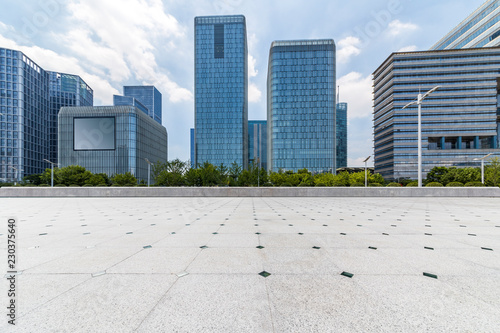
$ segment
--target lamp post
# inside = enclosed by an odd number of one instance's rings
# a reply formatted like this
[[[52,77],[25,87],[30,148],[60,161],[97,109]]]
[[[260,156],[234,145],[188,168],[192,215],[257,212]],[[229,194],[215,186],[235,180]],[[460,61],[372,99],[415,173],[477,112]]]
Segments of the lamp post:
[[[16,180],[14,185],[17,185],[18,177],[19,177],[19,173],[20,171],[24,171],[23,169],[19,169],[13,166],[10,167],[14,170],[15,170],[15,180]]]
[[[152,163],[146,158],[145,157],[145,160],[148,164],[148,187],[150,187],[150,171]]]
[[[418,106],[418,161],[418,187],[422,187],[422,156],[421,123],[421,105],[422,101],[432,93],[438,89],[440,88],[440,86],[436,86],[424,94],[419,93],[417,97],[417,100],[407,104],[401,109],[404,109],[412,105],[417,104]]]
[[[484,160],[488,157],[492,155],[494,153],[490,153],[480,158],[475,158],[472,160],[476,161],[480,160],[481,162],[481,181],[483,185],[484,183]]]
[[[51,187],[55,186],[54,185],[54,165],[57,164],[46,159],[43,160],[47,162],[50,164],[51,164]]]
[[[371,155],[369,156],[364,160],[365,166],[365,187],[367,187],[367,182],[368,184],[367,179],[367,161],[370,159]]]

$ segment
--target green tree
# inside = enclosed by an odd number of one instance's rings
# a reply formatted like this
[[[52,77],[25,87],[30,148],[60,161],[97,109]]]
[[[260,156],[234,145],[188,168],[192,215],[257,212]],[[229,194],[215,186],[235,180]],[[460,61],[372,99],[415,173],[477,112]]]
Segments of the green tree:
[[[203,186],[203,183],[201,175],[201,170],[198,168],[190,168],[186,173],[184,178],[185,180],[185,184],[188,186]]]
[[[100,174],[93,174],[85,183],[85,185],[100,186],[108,186],[111,184],[107,175],[103,173],[98,173]]]
[[[133,186],[137,185],[137,181],[136,177],[129,172],[127,172],[123,174],[117,174],[112,177],[111,180],[112,185],[119,186]]]
[[[495,157],[490,159],[490,163],[485,168],[485,175],[484,173],[485,180],[485,184],[488,186],[499,186],[500,184],[500,159],[497,157]]]
[[[23,178],[22,183],[25,184],[39,185],[44,184],[43,181],[43,174],[31,174],[33,175],[28,175],[24,177]]]
[[[350,180],[349,173],[346,171],[344,171],[334,176],[333,182],[333,186],[343,187],[345,186],[349,186],[350,182]]]
[[[334,186],[334,183],[335,175],[334,175],[330,173],[321,173],[323,174],[318,174],[314,176],[313,180],[314,186]]]
[[[449,169],[445,167],[434,167],[427,173],[426,182],[427,183],[434,182],[438,182],[442,183],[442,177],[446,175],[448,173]]]

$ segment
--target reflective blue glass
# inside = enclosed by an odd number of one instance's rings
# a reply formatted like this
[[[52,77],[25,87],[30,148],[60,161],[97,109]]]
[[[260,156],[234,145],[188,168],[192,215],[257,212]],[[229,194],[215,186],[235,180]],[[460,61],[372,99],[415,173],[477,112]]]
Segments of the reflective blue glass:
[[[277,171],[281,169],[295,171],[304,168],[314,172],[335,172],[336,166],[336,142],[335,51],[335,45],[333,40],[306,40],[302,41],[281,41],[273,42],[270,50],[268,76],[268,108],[267,112],[268,130],[268,170]]]
[[[195,166],[195,162],[194,164],[195,158],[195,133],[194,128],[191,128],[190,131],[190,162],[191,168],[194,168]]]
[[[475,11],[432,47],[431,50],[439,50],[452,49],[469,48],[490,47],[500,45],[500,16],[500,0],[487,0]]]
[[[267,121],[263,120],[254,120],[248,122],[248,157],[250,165],[258,166],[261,168],[267,169]]]
[[[338,103],[336,109],[336,148],[337,164],[336,168],[343,168],[347,167],[347,151],[348,147],[347,140],[347,115],[348,103]]]
[[[241,15],[233,16],[212,16],[195,18],[195,125],[194,160],[196,166],[208,162],[217,165],[223,164],[228,166],[235,162],[246,169],[248,162],[247,129],[248,124],[247,47],[245,18]]]
[[[123,92],[124,96],[129,97],[133,97],[149,110],[149,116],[153,119],[160,124],[162,124],[162,96],[160,92],[153,86],[123,86]]]
[[[68,74],[45,71],[32,60],[19,51],[0,48],[0,114],[0,167],[0,180],[9,182],[18,181],[24,176],[43,172],[49,165],[44,159],[57,163],[57,115],[61,106],[92,105],[93,101],[93,92],[80,77]]]

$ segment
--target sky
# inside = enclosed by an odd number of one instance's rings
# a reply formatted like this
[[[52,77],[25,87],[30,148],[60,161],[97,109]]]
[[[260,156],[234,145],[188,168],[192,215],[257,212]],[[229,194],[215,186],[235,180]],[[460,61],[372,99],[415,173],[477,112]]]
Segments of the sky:
[[[79,75],[94,90],[94,105],[112,105],[113,94],[122,94],[123,85],[155,85],[163,96],[163,124],[167,129],[169,137],[169,159],[188,160],[190,155],[189,129],[194,127],[194,16],[243,14],[246,18],[249,59],[249,120],[266,120],[266,87],[268,55],[271,43],[276,40],[313,39],[333,38],[336,44],[336,77],[340,92],[340,102],[348,102],[348,166],[362,166],[365,158],[373,154],[372,84],[371,75],[393,51],[425,51],[482,4],[484,0],[307,0],[119,0],[1,0],[0,13],[0,47],[20,50],[45,70],[62,72]]]

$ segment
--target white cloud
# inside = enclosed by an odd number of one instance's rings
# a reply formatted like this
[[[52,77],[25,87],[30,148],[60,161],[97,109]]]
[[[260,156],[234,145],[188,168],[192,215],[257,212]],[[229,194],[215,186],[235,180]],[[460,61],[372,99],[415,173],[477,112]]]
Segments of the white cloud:
[[[87,61],[86,65],[116,84],[120,84],[125,80],[135,79],[141,84],[153,84],[172,102],[189,101],[193,99],[193,95],[191,91],[180,86],[170,78],[170,74],[164,69],[158,66],[155,55],[174,51],[178,40],[185,37],[184,29],[172,15],[166,14],[161,0],[122,0],[118,6],[115,2],[96,0],[74,0],[67,6],[71,16],[70,21],[75,28],[61,35],[56,36],[64,41],[67,46],[77,55]],[[158,49],[153,45],[159,45]]]
[[[112,95],[119,93],[117,89],[110,85],[108,81],[83,69],[80,65],[79,60],[73,57],[61,55],[53,51],[35,46],[28,46],[20,45],[16,42],[6,38],[2,35],[0,35],[0,44],[4,47],[19,50],[22,52],[45,70],[50,71],[54,71],[78,75],[94,90],[94,101],[98,104],[112,104]]]
[[[262,93],[256,85],[252,83],[250,83],[248,89],[248,98],[249,102],[260,102],[262,94]]]
[[[364,118],[372,115],[372,82],[371,75],[365,77],[360,73],[356,72],[352,72],[337,80],[337,84],[340,88],[340,102],[348,102],[348,119],[359,118]]]
[[[258,72],[258,71],[256,68],[256,60],[253,56],[249,54],[248,57],[248,76],[249,78],[257,76]]]
[[[411,52],[418,51],[418,47],[415,45],[411,45],[404,47],[398,50],[398,52]]]
[[[362,41],[356,37],[350,36],[340,40],[337,44],[337,49],[338,47],[336,58],[338,63],[342,63],[343,64],[349,61],[351,57],[359,55],[361,52],[360,46]]]
[[[404,23],[397,19],[390,22],[387,29],[387,32],[390,36],[395,37],[400,35],[409,33],[415,31],[419,29],[419,26],[415,24],[411,23]]]

